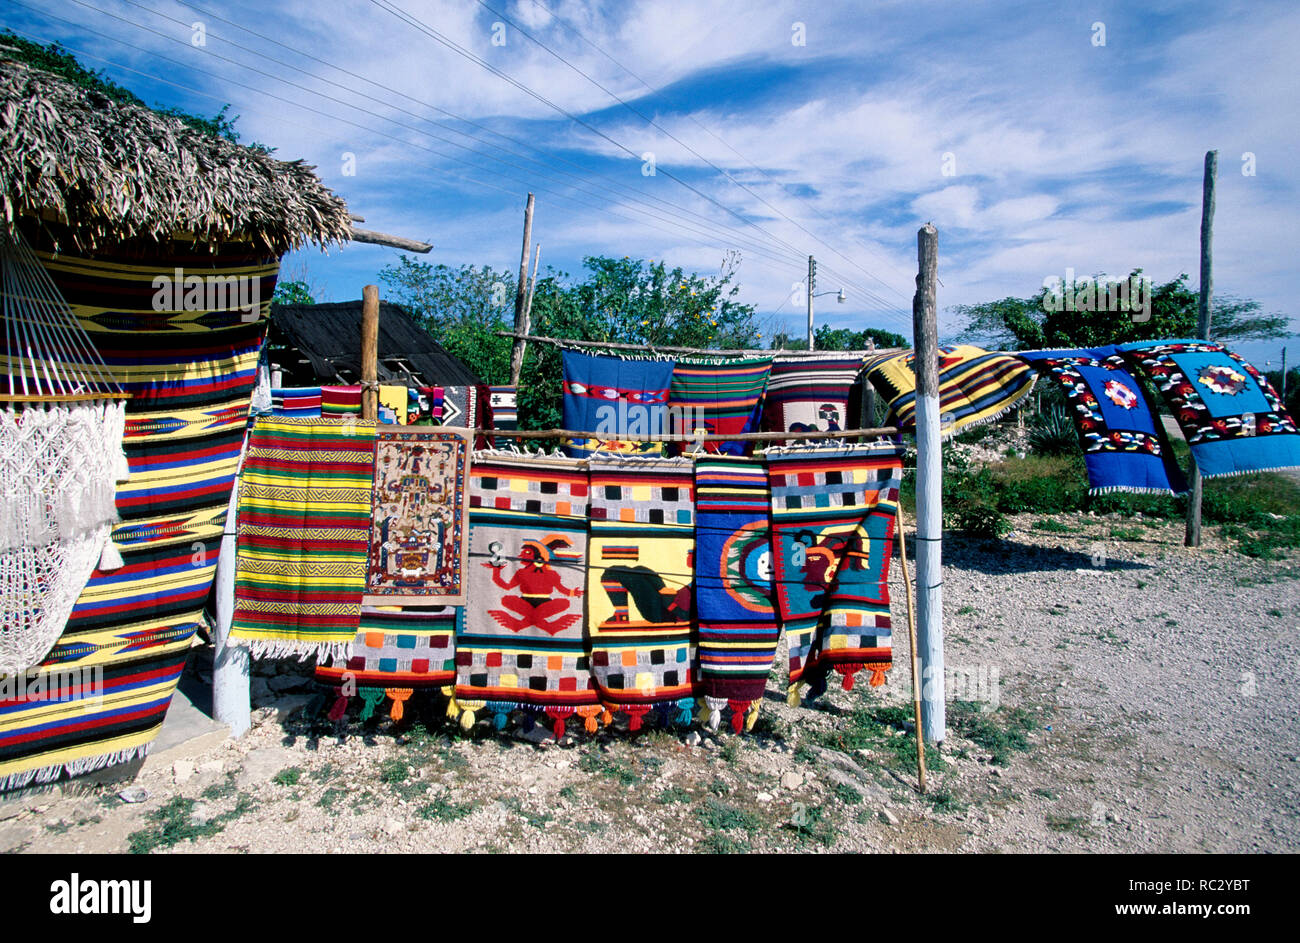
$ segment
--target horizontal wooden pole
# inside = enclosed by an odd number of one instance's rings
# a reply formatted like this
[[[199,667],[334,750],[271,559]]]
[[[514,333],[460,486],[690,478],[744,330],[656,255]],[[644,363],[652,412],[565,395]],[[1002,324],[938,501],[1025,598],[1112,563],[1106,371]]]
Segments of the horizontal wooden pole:
[[[24,402],[31,403],[54,402],[88,402],[98,400],[123,400],[132,398],[132,394],[117,392],[105,393],[83,394],[67,394],[51,395],[31,394],[25,395],[0,393],[0,402]]]
[[[351,232],[352,241],[395,248],[421,254],[429,253],[434,245],[401,237],[352,227]]]
[[[752,349],[708,349],[598,341],[584,341],[552,338],[507,331],[495,331],[497,336],[508,337],[531,342],[544,343],[561,346],[623,350],[646,352],[680,353],[702,356],[774,356],[778,354],[788,357],[792,356],[823,357],[833,353],[848,354],[874,355],[901,353],[904,348],[885,348],[856,351],[816,351],[776,349],[772,350]]]
[[[613,436],[585,431],[559,429],[541,430],[520,430],[474,429],[451,427],[441,427],[450,431],[505,438],[526,439],[569,438],[586,439],[602,442],[629,441],[642,442],[670,442],[757,441],[827,439],[858,437],[874,437],[897,434],[899,430],[895,427],[841,430],[832,432],[821,431],[729,433],[714,433],[698,435],[682,434],[666,434],[654,436]]]

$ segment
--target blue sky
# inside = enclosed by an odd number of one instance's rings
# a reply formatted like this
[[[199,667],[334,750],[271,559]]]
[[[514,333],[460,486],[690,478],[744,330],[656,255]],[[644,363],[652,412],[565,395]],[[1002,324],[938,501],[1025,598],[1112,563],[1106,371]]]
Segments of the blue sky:
[[[1293,3],[805,2],[518,0],[368,0],[255,2],[204,0],[0,0],[4,24],[43,42],[58,40],[147,100],[209,114],[228,101],[244,138],[274,146],[282,159],[304,158],[373,228],[434,242],[433,261],[517,270],[523,197],[534,190],[543,264],[576,274],[587,254],[652,258],[711,273],[730,249],[741,251],[741,300],[756,303],[767,329],[802,330],[802,301],[791,298],[811,252],[819,258],[819,291],[847,290],[847,304],[818,298],[818,322],[909,332],[917,227],[930,220],[940,229],[941,335],[961,327],[950,306],[1034,292],[1048,276],[1143,269],[1158,281],[1197,271],[1201,173],[1206,149],[1221,154],[1215,242],[1215,292],[1258,299],[1268,311],[1293,316],[1300,177],[1296,117],[1300,94],[1300,7]],[[352,244],[287,256],[284,277],[306,277],[329,300],[353,298],[397,252]],[[1279,360],[1281,341],[1241,347],[1256,363]],[[457,44],[516,83],[450,50],[430,33]],[[1300,363],[1300,337],[1290,337],[1290,361]],[[1254,175],[1242,175],[1246,154],[1254,155]]]

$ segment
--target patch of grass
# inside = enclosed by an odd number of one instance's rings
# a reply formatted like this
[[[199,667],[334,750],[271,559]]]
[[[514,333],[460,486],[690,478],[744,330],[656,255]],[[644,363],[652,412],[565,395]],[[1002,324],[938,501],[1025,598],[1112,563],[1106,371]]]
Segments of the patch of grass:
[[[1281,610],[1274,608],[1267,610],[1267,614],[1272,617],[1277,618],[1282,618],[1285,616]]]
[[[294,766],[283,769],[276,773],[272,778],[272,783],[281,786],[296,786],[300,781],[303,771],[300,767]]]
[[[380,763],[380,781],[388,785],[396,785],[404,783],[410,778],[409,764],[403,759],[390,759]]]
[[[760,738],[765,738],[778,741],[785,741],[788,737],[790,732],[789,727],[781,718],[771,711],[761,712],[755,723],[752,734]]]
[[[965,810],[966,804],[960,801],[950,790],[941,789],[926,794],[934,809],[939,812],[952,813],[958,813]]]
[[[455,821],[468,816],[474,811],[473,803],[458,803],[451,801],[447,796],[442,796],[419,807],[416,812],[417,816],[427,821],[439,821],[446,822]]]
[[[1077,533],[1082,529],[1071,526],[1051,518],[1047,518],[1036,521],[1031,528],[1037,531],[1062,534]]]
[[[704,837],[699,845],[702,852],[712,854],[745,854],[751,852],[751,846],[748,840],[738,839],[724,832],[715,832]]]
[[[559,797],[568,801],[576,801],[578,797],[577,790],[575,786],[571,784],[561,788],[558,793]]]
[[[310,773],[310,777],[313,781],[320,782],[325,782],[337,775],[340,771],[340,767],[332,762],[328,762]]]
[[[832,788],[831,792],[834,797],[841,802],[847,805],[855,805],[862,802],[862,797],[854,788],[842,783],[836,783]]]
[[[1086,818],[1079,816],[1049,816],[1046,817],[1046,826],[1053,831],[1060,832],[1070,832],[1085,836],[1090,835],[1089,823]]]
[[[722,759],[729,763],[733,763],[740,758],[742,750],[742,740],[738,737],[728,737],[722,744],[718,752]]]
[[[994,765],[1007,766],[1014,752],[1024,752],[1029,750],[1031,745],[1027,734],[1038,726],[1038,721],[1031,713],[1021,708],[1000,707],[988,712],[981,710],[981,705],[967,701],[954,701],[947,711],[948,725],[962,736],[980,746],[991,754]]]
[[[218,801],[233,796],[238,791],[233,776],[228,775],[225,781],[208,786],[201,793],[201,798],[211,801]]]
[[[1058,795],[1048,788],[1040,787],[1035,787],[1032,791],[1033,794],[1051,800],[1055,800],[1059,798]]]
[[[626,759],[611,753],[604,753],[598,750],[593,750],[581,758],[577,764],[579,769],[585,772],[592,773],[611,779],[623,786],[632,786],[641,780],[641,776]]]
[[[668,787],[661,792],[657,798],[658,802],[667,805],[686,803],[693,801],[695,797],[690,791],[679,785],[674,785]]]
[[[317,801],[316,805],[321,808],[332,814],[336,813],[336,805],[340,799],[344,798],[349,793],[345,789],[334,787],[328,787]]]
[[[823,808],[819,806],[807,806],[800,804],[795,808],[791,821],[782,826],[794,832],[801,842],[817,844],[828,848],[834,843],[835,833]]]
[[[184,841],[210,837],[222,831],[226,825],[256,807],[256,802],[250,796],[241,796],[233,809],[215,816],[203,823],[198,823],[193,820],[194,799],[178,796],[148,815],[149,825],[128,835],[128,849],[133,854],[146,854],[156,849],[165,849]]]
[[[970,615],[975,614],[979,611],[973,606],[968,604],[961,607],[957,610],[957,615]]]
[[[1113,527],[1109,529],[1109,534],[1112,539],[1123,541],[1138,541],[1143,539],[1144,535],[1142,530],[1136,527]]]
[[[702,824],[713,831],[723,831],[736,830],[748,833],[756,832],[762,828],[763,820],[756,814],[748,810],[712,797],[707,797],[704,806],[698,809],[696,813]]]

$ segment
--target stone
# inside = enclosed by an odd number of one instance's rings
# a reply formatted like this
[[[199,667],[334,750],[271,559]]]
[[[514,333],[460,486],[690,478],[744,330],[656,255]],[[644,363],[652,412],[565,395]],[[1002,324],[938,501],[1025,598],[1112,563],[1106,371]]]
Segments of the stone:
[[[241,768],[236,778],[237,785],[241,788],[249,788],[269,782],[279,771],[294,764],[295,756],[291,751],[278,747],[261,747],[252,750],[244,756]]]
[[[202,825],[207,823],[214,818],[215,812],[212,806],[204,802],[197,802],[191,810],[191,818],[195,825]]]
[[[692,748],[700,746],[702,738],[699,732],[692,730],[687,735],[685,738],[685,743],[687,746]]]
[[[387,818],[383,825],[384,832],[391,837],[395,837],[403,831],[404,827],[403,823],[396,819],[392,818]]]
[[[771,803],[774,799],[772,795],[766,792],[758,792],[755,800],[761,804]]]
[[[189,760],[178,760],[173,765],[172,770],[174,782],[178,784],[183,783],[190,779],[195,774],[195,764]]]
[[[787,771],[781,774],[780,784],[783,789],[791,790],[796,789],[803,785],[804,779],[800,773],[793,771]]]
[[[118,798],[127,803],[134,804],[143,802],[150,798],[151,793],[144,786],[129,786],[117,793]]]
[[[901,823],[896,815],[888,808],[882,808],[878,813],[880,820],[891,826],[897,826]]]

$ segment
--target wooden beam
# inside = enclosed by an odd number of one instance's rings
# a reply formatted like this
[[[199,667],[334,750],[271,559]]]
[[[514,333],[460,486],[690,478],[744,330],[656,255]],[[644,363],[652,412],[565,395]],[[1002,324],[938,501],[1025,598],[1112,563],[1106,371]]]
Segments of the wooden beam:
[[[434,245],[397,236],[353,227],[351,231],[351,241],[384,246],[420,254],[425,254],[431,251]]]
[[[713,433],[703,434],[666,434],[632,437],[593,433],[589,431],[559,429],[539,430],[511,430],[483,429],[463,430],[477,434],[488,434],[500,438],[528,439],[577,438],[598,441],[615,441],[692,442],[739,441],[769,442],[778,440],[843,439],[862,437],[878,437],[898,434],[898,427],[879,427],[873,428],[840,430],[833,432],[818,430],[791,432]]]
[[[379,319],[379,300],[378,287],[374,285],[365,285],[363,291],[363,302],[361,332],[361,416],[363,420],[375,421],[378,417],[377,339]]]
[[[937,274],[937,231],[929,222],[918,231],[918,272],[913,307],[916,384],[915,414],[917,450],[916,507],[916,613],[918,628],[917,642],[922,668],[922,724],[925,738],[941,744],[946,734],[941,584],[942,580],[942,453],[938,374],[937,316],[936,286]]]
[[[496,336],[519,338],[530,342],[545,343],[563,347],[593,348],[635,351],[643,353],[679,353],[704,357],[741,356],[826,357],[827,351],[742,349],[711,349],[624,343],[605,341],[586,341],[556,338],[506,331],[495,331]],[[893,354],[906,352],[905,348],[891,349],[874,349],[858,351],[835,351],[830,353],[873,355]]]
[[[1217,150],[1209,150],[1205,155],[1203,179],[1203,200],[1200,236],[1200,293],[1198,307],[1198,337],[1207,341],[1211,338],[1212,280],[1212,232],[1216,198]],[[1191,460],[1191,475],[1189,501],[1185,531],[1185,547],[1199,547],[1201,539],[1201,518],[1203,487],[1202,476],[1193,456]]]

